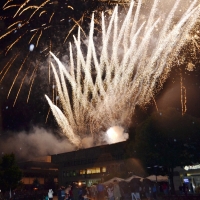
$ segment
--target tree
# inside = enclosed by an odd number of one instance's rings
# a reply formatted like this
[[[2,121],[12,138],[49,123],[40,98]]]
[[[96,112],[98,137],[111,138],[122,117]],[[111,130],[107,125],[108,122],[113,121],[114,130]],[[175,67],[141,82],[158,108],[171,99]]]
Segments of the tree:
[[[192,116],[187,115],[183,115],[172,108],[166,110],[153,113],[142,124],[136,128],[135,142],[133,151],[138,158],[140,158],[145,167],[159,165],[165,167],[167,171],[170,181],[172,192],[174,191],[173,175],[173,171],[176,166],[181,166],[190,165],[195,163],[199,161],[199,157],[200,127],[200,121]]]
[[[32,183],[33,187],[34,188],[39,188],[40,187],[40,183],[38,179],[36,177],[33,181],[33,185]]]
[[[0,163],[0,187],[3,192],[7,191],[11,189],[15,189],[20,183],[20,181],[22,177],[22,173],[18,166],[17,165],[15,158],[15,156],[12,152],[12,154],[6,154],[1,158]]]

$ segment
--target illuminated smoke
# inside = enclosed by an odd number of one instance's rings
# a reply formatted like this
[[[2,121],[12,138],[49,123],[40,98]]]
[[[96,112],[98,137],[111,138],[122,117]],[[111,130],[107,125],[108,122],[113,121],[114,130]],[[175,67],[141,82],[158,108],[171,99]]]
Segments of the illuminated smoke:
[[[114,143],[115,143],[127,140],[128,138],[128,133],[124,133],[124,129],[122,127],[114,126],[116,127],[112,127],[107,130],[105,135],[105,139],[109,144]]]
[[[49,155],[75,150],[75,147],[65,138],[66,139],[56,137],[52,132],[39,127],[34,127],[27,135],[27,132],[23,131],[16,134],[10,133],[13,137],[7,137],[4,139],[0,141],[0,153],[2,154],[6,154],[14,152],[16,153],[18,159],[30,159],[30,160],[36,157],[44,156]]]
[[[52,67],[55,77],[60,103],[59,107],[56,105],[46,96],[48,102],[56,120],[63,132],[75,146],[80,147],[84,146],[82,140],[87,137],[92,138],[93,143],[96,144],[102,132],[107,135],[115,127],[122,127],[126,133],[131,124],[131,119],[134,114],[135,105],[143,106],[147,105],[155,94],[161,89],[163,84],[167,78],[173,64],[177,61],[180,51],[186,43],[190,41],[190,32],[196,24],[200,13],[200,7],[196,5],[198,0],[194,0],[175,22],[174,21],[176,12],[179,7],[180,0],[175,1],[169,12],[165,18],[159,18],[159,10],[157,9],[159,5],[159,0],[154,0],[150,12],[146,18],[148,21],[141,22],[143,18],[141,11],[141,0],[136,7],[136,11],[133,12],[135,2],[131,2],[129,9],[120,26],[118,7],[116,6],[110,19],[108,26],[106,26],[104,14],[102,14],[102,44],[100,56],[98,55],[93,36],[94,32],[94,16],[92,16],[90,31],[87,44],[87,52],[84,50],[79,30],[77,38],[74,37],[76,52],[72,51],[72,44],[69,45],[70,53],[69,72],[66,68],[55,55],[51,53],[58,66],[58,70],[53,63]],[[115,138],[119,136],[115,135]],[[119,142],[119,140],[114,141]]]

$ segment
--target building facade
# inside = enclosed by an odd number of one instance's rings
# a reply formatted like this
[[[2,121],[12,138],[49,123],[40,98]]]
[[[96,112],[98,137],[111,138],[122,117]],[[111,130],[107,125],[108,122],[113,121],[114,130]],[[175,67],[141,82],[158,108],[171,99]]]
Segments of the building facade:
[[[200,164],[195,164],[197,165],[193,165],[182,167],[176,167],[174,170],[176,174],[176,176],[174,176],[174,180],[175,188],[178,192],[180,186],[184,184],[187,185],[189,192],[192,193],[197,192],[197,190],[200,190]]]
[[[53,155],[51,157],[51,163],[58,165],[58,182],[59,186],[66,186],[74,182],[76,183],[83,184],[90,186],[95,183],[104,182],[109,179],[117,176],[123,178],[122,176],[124,172],[127,172],[126,176],[133,174],[142,177],[148,176],[140,163],[137,159],[131,158],[125,158],[125,152],[127,141],[119,143],[108,145],[94,147],[86,149],[81,149],[76,151]],[[175,189],[178,193],[180,187],[184,184],[187,185],[190,193],[195,193],[198,187],[200,190],[200,165],[196,165],[192,166],[186,166],[183,168],[177,166],[174,170],[174,183]],[[128,169],[127,164],[127,160],[132,160],[131,170],[127,171]]]
[[[58,178],[60,186],[65,186],[68,184],[73,182],[85,184],[89,186],[100,181],[104,181],[106,178],[106,176],[119,173],[123,171],[124,163],[123,159],[124,157],[124,146],[127,144],[123,142],[121,143],[113,144],[111,145],[99,146],[86,149],[83,149],[71,152],[54,155],[52,155],[52,162],[58,166]]]
[[[45,188],[45,184],[46,185],[48,186],[49,182],[50,182],[54,183],[55,187],[58,183],[58,169],[57,165],[52,163],[51,160],[51,156],[46,156],[42,157],[39,157],[30,161],[27,161],[19,162],[18,165],[22,172],[23,176],[21,181],[26,188],[28,189],[32,189],[34,186],[34,181],[37,180],[38,184],[41,186],[39,187]]]

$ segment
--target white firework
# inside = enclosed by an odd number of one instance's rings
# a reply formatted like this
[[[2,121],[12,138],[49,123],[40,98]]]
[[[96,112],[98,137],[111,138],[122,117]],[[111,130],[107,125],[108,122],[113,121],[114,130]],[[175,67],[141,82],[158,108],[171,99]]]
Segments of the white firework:
[[[78,147],[81,147],[83,138],[88,136],[93,137],[95,142],[98,138],[100,133],[105,131],[112,127],[116,126],[123,127],[125,131],[131,125],[131,117],[133,116],[136,105],[143,106],[149,103],[155,93],[159,91],[169,72],[181,49],[190,39],[190,32],[194,27],[197,22],[200,12],[200,7],[196,5],[198,1],[194,0],[182,15],[178,21],[174,24],[175,13],[179,6],[181,0],[176,0],[173,6],[165,19],[156,18],[158,12],[159,0],[154,0],[151,10],[147,17],[147,20],[141,23],[141,10],[142,0],[135,6],[133,0],[130,4],[129,9],[123,20],[121,26],[118,11],[118,6],[115,7],[107,27],[105,21],[104,13],[102,13],[102,46],[100,55],[98,55],[93,36],[94,32],[94,14],[92,17],[86,53],[82,50],[82,45],[80,31],[74,41],[76,48],[76,52],[72,52],[72,45],[69,43],[70,57],[70,72],[65,67],[53,53],[51,53],[57,64],[58,71],[52,63],[52,67],[55,77],[59,98],[61,104],[59,109],[46,95],[49,104],[57,122],[61,128],[64,135],[66,135],[72,143]]]

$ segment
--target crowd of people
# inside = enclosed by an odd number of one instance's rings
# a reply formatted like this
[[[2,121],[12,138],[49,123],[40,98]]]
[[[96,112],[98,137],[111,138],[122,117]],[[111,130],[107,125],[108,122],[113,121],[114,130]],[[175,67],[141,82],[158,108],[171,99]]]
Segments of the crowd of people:
[[[157,193],[158,187],[156,184],[148,185],[141,187],[141,185],[137,184],[131,186],[127,185],[119,184],[121,183],[116,180],[113,181],[106,185],[100,182],[89,187],[85,186],[80,186],[75,184],[72,186],[73,185],[69,185],[66,187],[60,187],[58,191],[58,200],[123,200],[139,200],[143,199],[150,200],[157,199]],[[168,186],[168,185],[164,183],[159,189],[162,189],[164,194],[167,194]]]

